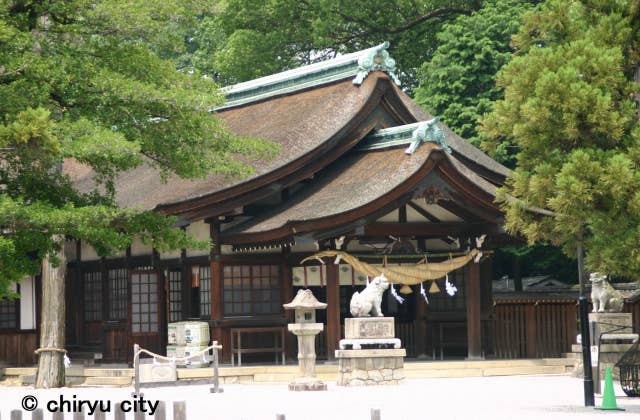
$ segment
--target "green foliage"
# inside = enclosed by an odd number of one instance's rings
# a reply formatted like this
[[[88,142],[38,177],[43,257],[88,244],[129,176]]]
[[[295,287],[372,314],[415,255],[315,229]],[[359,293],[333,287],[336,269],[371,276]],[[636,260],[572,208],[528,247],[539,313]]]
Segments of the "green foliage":
[[[514,269],[514,259],[518,260],[520,275],[523,277],[541,275],[550,275],[561,281],[569,283],[575,283],[577,279],[577,267],[574,260],[573,262],[555,247],[546,243],[538,243],[531,246],[514,246],[504,247],[497,250],[493,257],[493,270],[494,278],[499,278],[504,275],[514,278],[517,274]]]
[[[445,24],[437,35],[437,48],[430,60],[423,64],[419,73],[420,86],[415,90],[415,100],[434,114],[442,116],[444,122],[453,130],[476,145],[480,143],[477,131],[477,120],[484,114],[492,110],[492,102],[502,97],[502,89],[495,84],[496,73],[505,64],[510,61],[513,51],[510,45],[510,37],[517,32],[520,26],[520,19],[524,12],[532,8],[532,2],[521,0],[493,0],[483,4],[482,8],[469,16],[463,15],[459,16],[452,22]],[[501,147],[494,157],[506,164],[512,166],[513,154]]]
[[[445,22],[462,13],[468,13],[479,7],[479,2],[459,0],[453,1],[432,0],[420,2],[409,0],[371,0],[365,1],[343,0],[310,0],[293,2],[289,0],[270,0],[259,2],[252,0],[226,0],[221,3],[221,11],[215,18],[223,30],[225,43],[215,50],[216,71],[221,79],[228,83],[243,81],[332,57],[339,53],[351,52],[373,46],[385,41],[391,41],[391,53],[404,73],[400,75],[405,89],[411,90],[416,84],[416,70],[432,52],[436,44],[435,35]],[[211,68],[196,66],[203,70]]]
[[[524,234],[530,242],[547,240],[562,246],[568,255],[574,255],[577,238],[583,238],[587,252],[586,261],[589,268],[621,276],[638,278],[640,259],[636,251],[640,242],[640,215],[636,193],[640,189],[638,120],[634,95],[638,89],[632,78],[638,43],[638,12],[634,2],[549,0],[538,11],[527,14],[521,31],[515,40],[520,53],[501,72],[498,82],[505,90],[504,100],[496,101],[494,111],[482,120],[482,132],[489,140],[484,146],[494,150],[506,142],[518,146],[517,167],[503,192],[507,229]],[[530,211],[535,207],[553,210],[555,217],[542,217]],[[510,194],[519,200],[509,199]]]
[[[163,174],[174,173],[183,177],[202,177],[214,172],[236,175],[246,175],[252,170],[238,159],[238,154],[263,156],[273,152],[274,145],[255,139],[235,138],[209,110],[223,101],[215,81],[195,70],[177,72],[175,60],[166,58],[187,54],[184,37],[190,33],[200,17],[212,14],[211,2],[201,0],[101,0],[43,1],[15,0],[0,2],[0,230],[0,296],[7,290],[8,282],[20,279],[23,274],[36,272],[43,257],[54,252],[58,246],[52,238],[60,234],[88,241],[104,256],[127,246],[136,235],[158,249],[179,248],[191,243],[180,230],[172,228],[173,220],[154,213],[120,209],[113,203],[114,179],[118,173],[146,162],[158,168]],[[60,169],[62,160],[72,158],[94,169],[99,187],[90,194],[80,194]]]

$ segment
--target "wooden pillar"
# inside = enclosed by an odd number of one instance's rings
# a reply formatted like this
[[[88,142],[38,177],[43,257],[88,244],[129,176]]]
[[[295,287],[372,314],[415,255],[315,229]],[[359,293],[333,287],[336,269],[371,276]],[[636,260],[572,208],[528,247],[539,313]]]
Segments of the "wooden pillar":
[[[427,323],[426,321],[427,305],[425,301],[422,296],[416,296],[416,313],[414,325],[415,331],[415,355],[419,357],[426,356]]]
[[[75,323],[77,343],[81,345],[85,344],[84,329],[84,282],[82,266],[82,251],[81,240],[76,240],[76,255],[75,278],[74,305],[73,310],[75,311],[74,316],[76,321]],[[35,286],[36,279],[34,275],[34,288]],[[38,310],[39,313],[39,306],[35,306]],[[68,310],[72,310],[70,307]]]
[[[340,318],[340,308],[339,269],[339,265],[335,264],[326,264],[327,284],[326,288],[327,302],[327,328],[326,332],[327,360],[335,360],[335,351],[338,347],[339,341],[341,337]]]
[[[466,304],[467,326],[468,360],[482,359],[481,336],[481,304],[480,281],[480,264],[472,261],[466,267],[466,273],[465,277],[466,285]]]
[[[526,349],[526,358],[533,358],[537,357],[537,345],[536,306],[532,303],[527,303],[525,307],[525,319]]]
[[[291,302],[293,298],[293,292],[292,269],[289,262],[290,250],[289,246],[283,244],[280,268],[281,274],[280,293],[281,305]],[[297,356],[295,349],[296,349],[296,336],[290,333],[285,333],[286,350],[287,352],[286,357],[292,360],[295,360]],[[293,323],[295,313],[291,310],[286,310],[281,306],[283,318],[287,319],[289,323]]]
[[[215,221],[210,223],[210,235],[212,242],[212,246],[210,250],[211,290],[211,320],[213,321],[212,336],[212,340],[218,341],[223,347],[221,356],[222,360],[230,360],[230,343],[225,342],[222,329],[218,324],[223,318],[223,282],[221,258],[220,229],[219,222]]]

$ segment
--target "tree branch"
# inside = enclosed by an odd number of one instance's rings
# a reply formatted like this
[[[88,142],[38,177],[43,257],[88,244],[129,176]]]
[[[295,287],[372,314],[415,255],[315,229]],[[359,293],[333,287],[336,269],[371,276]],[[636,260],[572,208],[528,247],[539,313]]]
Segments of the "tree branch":
[[[354,22],[367,27],[371,29],[372,31],[393,34],[403,32],[430,19],[449,14],[464,14],[469,15],[475,10],[471,9],[451,6],[453,7],[444,7],[436,9],[419,16],[412,20],[395,27],[387,28],[373,25],[368,21],[348,15],[335,8],[333,11],[347,21]]]

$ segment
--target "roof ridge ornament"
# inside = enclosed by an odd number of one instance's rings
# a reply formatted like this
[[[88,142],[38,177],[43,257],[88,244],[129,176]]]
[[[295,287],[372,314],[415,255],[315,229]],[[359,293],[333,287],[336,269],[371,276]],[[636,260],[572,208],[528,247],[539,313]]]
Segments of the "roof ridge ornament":
[[[368,135],[361,141],[356,150],[361,151],[383,149],[401,146],[409,146],[404,153],[413,154],[422,143],[427,142],[434,142],[444,150],[450,153],[452,152],[451,147],[447,144],[444,131],[439,125],[440,117],[435,117],[430,120],[392,127],[379,129]]]
[[[365,54],[358,58],[358,71],[355,78],[353,80],[353,84],[360,85],[368,75],[370,72],[378,70],[385,72],[389,75],[398,86],[402,84],[395,73],[396,69],[396,63],[394,59],[390,57],[387,49],[390,45],[388,41],[385,41],[384,43],[365,51],[367,52]]]
[[[445,150],[451,154],[451,149],[446,142],[444,132],[438,125],[440,117],[436,115],[433,119],[419,123],[419,124],[412,134],[412,142],[405,152],[407,154],[413,154],[421,144],[427,141],[433,142],[438,144]]]

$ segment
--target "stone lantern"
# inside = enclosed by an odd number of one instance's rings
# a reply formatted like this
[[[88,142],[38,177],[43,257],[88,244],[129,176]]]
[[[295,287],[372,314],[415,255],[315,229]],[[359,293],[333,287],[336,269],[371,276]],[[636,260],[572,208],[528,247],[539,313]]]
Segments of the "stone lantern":
[[[315,336],[323,330],[323,324],[316,322],[315,310],[320,309],[325,309],[328,304],[319,302],[309,289],[301,289],[290,303],[282,305],[286,309],[291,309],[295,310],[295,323],[288,324],[288,330],[298,337],[298,355],[299,367],[298,376],[293,382],[289,384],[289,390],[299,391],[316,390],[327,390],[326,384],[315,377],[315,362],[316,358],[315,347]]]

